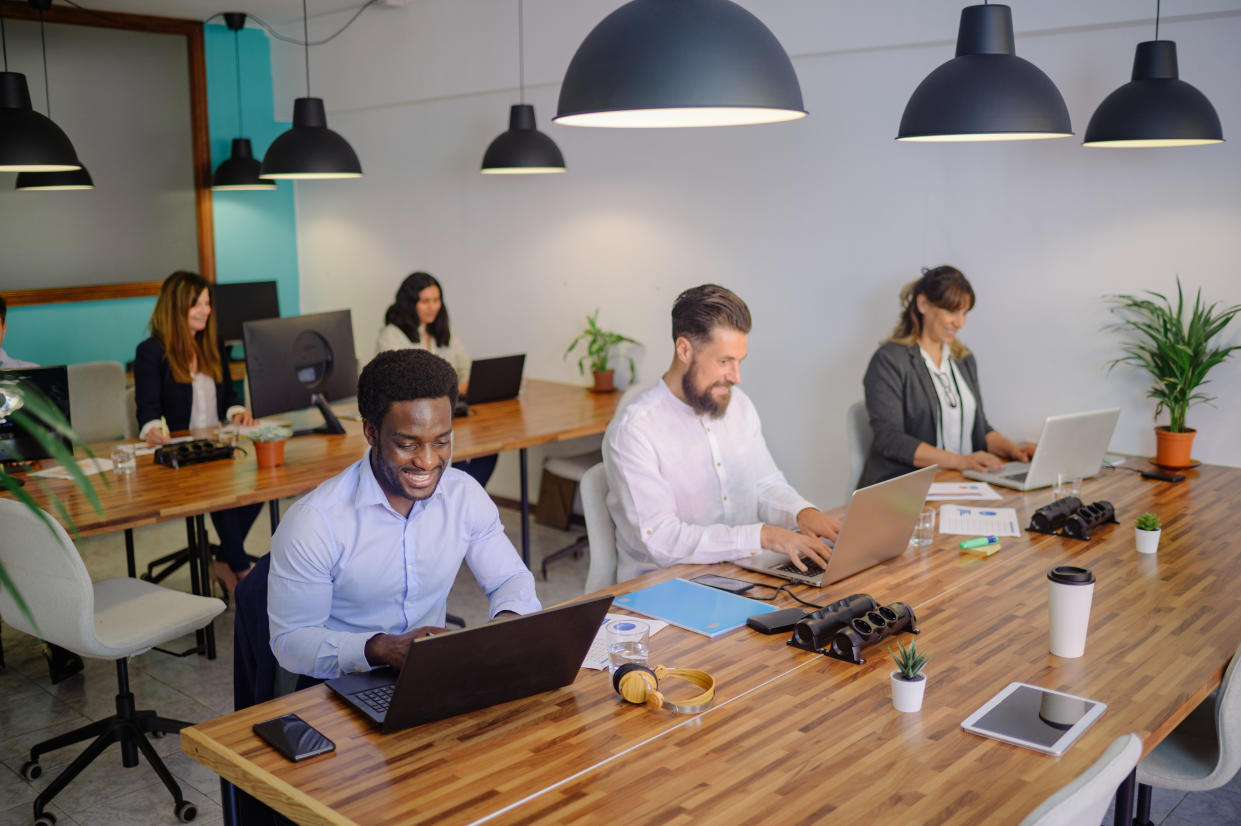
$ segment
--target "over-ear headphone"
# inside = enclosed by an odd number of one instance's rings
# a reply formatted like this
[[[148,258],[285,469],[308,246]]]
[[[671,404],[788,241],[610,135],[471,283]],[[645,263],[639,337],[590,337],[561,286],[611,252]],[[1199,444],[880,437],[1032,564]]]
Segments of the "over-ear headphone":
[[[619,667],[613,675],[613,687],[629,703],[644,704],[653,709],[663,709],[680,713],[694,713],[708,709],[714,700],[715,680],[702,670],[657,666],[653,669],[637,663],[627,663]],[[699,695],[677,702],[670,701],[658,690],[659,682],[667,677],[677,677],[693,684],[704,690]]]

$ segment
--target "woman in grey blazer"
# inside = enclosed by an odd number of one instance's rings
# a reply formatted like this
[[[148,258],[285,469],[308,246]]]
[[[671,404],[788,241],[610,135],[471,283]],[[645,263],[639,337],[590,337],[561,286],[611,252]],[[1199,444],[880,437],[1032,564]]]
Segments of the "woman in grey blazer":
[[[870,485],[934,463],[945,469],[998,469],[1006,461],[1029,461],[1034,451],[1033,444],[1018,445],[990,426],[985,416],[974,355],[956,338],[976,300],[972,286],[960,271],[947,265],[924,271],[922,277],[902,288],[902,313],[893,334],[873,355],[863,380],[867,410],[874,438],[858,486]]]

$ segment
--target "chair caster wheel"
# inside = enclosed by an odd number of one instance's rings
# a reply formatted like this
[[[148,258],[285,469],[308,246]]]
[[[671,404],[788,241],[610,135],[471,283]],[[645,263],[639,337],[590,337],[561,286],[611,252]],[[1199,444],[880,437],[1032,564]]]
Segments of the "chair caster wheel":
[[[195,806],[190,801],[182,801],[175,806],[175,814],[179,821],[185,823],[191,822],[196,818],[197,810]]]
[[[38,779],[42,774],[41,766],[36,761],[27,761],[21,766],[20,773],[23,778],[28,781],[33,781]]]
[[[45,812],[34,819],[34,826],[55,826],[56,820],[55,816],[49,812]]]

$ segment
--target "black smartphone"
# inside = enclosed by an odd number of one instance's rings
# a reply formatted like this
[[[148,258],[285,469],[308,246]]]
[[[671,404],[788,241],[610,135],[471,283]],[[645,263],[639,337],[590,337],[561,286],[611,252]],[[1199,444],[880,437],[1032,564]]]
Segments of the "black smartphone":
[[[743,593],[754,587],[753,583],[713,574],[705,574],[693,577],[692,581],[714,588],[737,594]]]
[[[290,714],[257,723],[253,727],[253,731],[288,759],[294,762],[335,750],[335,744],[295,714]]]

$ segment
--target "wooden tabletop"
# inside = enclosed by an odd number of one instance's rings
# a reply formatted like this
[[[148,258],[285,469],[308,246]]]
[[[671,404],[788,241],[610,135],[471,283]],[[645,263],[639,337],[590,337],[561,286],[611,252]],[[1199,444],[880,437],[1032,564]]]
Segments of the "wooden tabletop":
[[[321,686],[182,730],[186,753],[303,823],[516,822],[746,822],[773,817],[794,823],[844,815],[838,822],[1014,823],[1097,758],[1117,735],[1136,730],[1148,751],[1217,685],[1241,638],[1241,596],[1235,538],[1241,530],[1241,513],[1229,502],[1241,494],[1241,469],[1199,466],[1180,485],[1144,480],[1132,473],[1112,470],[1086,482],[1084,499],[1113,501],[1122,524],[1105,526],[1086,542],[1030,533],[1001,541],[1002,551],[986,559],[957,552],[959,538],[940,534],[932,546],[915,550],[821,590],[798,586],[798,593],[821,604],[858,592],[915,605],[921,631],[919,644],[933,654],[924,709],[905,715],[892,709],[886,641],[868,650],[862,667],[790,648],[784,635],[764,636],[744,627],[712,640],[670,626],[651,639],[651,662],[706,669],[720,682],[715,707],[696,715],[675,715],[624,704],[612,693],[608,674],[583,670],[573,686],[383,737]],[[1086,696],[1108,704],[1105,715],[1060,759],[964,733],[960,721],[1015,679]],[[1090,567],[1098,578],[1085,657],[1068,661],[1047,653],[1047,571],[1067,562]],[[288,712],[296,712],[338,744],[331,755],[291,765],[250,732],[253,723]],[[1157,557],[1136,554],[1132,521],[1146,509],[1165,521]],[[1022,523],[1052,496],[1045,491],[1006,494],[1000,505],[1016,507]],[[681,565],[608,589],[620,593],[704,568]],[[710,570],[754,581],[766,578],[724,563]]]
[[[259,470],[249,441],[240,440],[248,454],[232,461],[216,461],[175,469],[155,465],[150,455],[138,457],[138,472],[124,477],[108,474],[93,477],[104,512],[100,516],[70,481],[38,479],[64,503],[81,536],[90,536],[206,513],[220,509],[304,494],[362,457],[368,447],[359,421],[342,420],[347,435],[310,435],[291,439],[286,445],[284,466]],[[598,394],[580,386],[530,379],[517,399],[474,405],[468,418],[454,419],[454,459],[460,460],[603,432],[613,413],[620,394]],[[29,478],[26,489],[46,510],[58,516],[37,481]],[[107,458],[110,444],[92,446],[96,455]],[[214,438],[214,429],[197,435]]]

